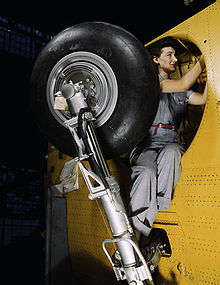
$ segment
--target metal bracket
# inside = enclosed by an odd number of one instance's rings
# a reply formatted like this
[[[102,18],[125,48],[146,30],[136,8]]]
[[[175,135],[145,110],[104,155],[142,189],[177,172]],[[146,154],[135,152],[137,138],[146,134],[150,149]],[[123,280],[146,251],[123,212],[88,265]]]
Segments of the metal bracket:
[[[90,193],[88,196],[90,200],[93,200],[102,196],[106,194],[106,190],[107,190],[99,177],[82,163],[82,162],[79,161],[78,165],[79,165],[81,172],[88,188],[90,192]],[[90,178],[94,180],[97,185],[98,186],[93,186],[91,182]]]

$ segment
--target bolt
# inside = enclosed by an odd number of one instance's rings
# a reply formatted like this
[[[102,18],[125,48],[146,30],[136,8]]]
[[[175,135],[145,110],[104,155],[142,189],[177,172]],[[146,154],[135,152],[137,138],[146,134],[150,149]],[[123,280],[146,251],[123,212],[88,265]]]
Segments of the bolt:
[[[155,268],[153,264],[150,265],[150,269],[152,272]]]
[[[59,76],[60,79],[63,79],[65,76],[64,72],[63,74],[62,72]]]
[[[90,95],[93,97],[97,96],[96,95],[96,93],[92,91],[91,90]]]

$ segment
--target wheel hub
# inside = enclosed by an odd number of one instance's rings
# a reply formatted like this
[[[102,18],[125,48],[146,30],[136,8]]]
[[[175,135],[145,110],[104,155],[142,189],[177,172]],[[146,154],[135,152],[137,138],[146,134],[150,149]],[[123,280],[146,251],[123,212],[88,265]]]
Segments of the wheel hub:
[[[95,126],[98,127],[102,125],[108,120],[115,108],[118,96],[118,87],[116,78],[109,64],[101,57],[91,52],[79,51],[70,54],[62,58],[53,68],[50,73],[47,83],[47,101],[51,112],[58,122],[63,125],[64,121],[70,118],[70,112],[68,111],[55,110],[54,107],[55,96],[59,93],[65,84],[71,82],[74,84],[81,81],[84,89],[83,92],[88,105],[91,109],[96,119]]]

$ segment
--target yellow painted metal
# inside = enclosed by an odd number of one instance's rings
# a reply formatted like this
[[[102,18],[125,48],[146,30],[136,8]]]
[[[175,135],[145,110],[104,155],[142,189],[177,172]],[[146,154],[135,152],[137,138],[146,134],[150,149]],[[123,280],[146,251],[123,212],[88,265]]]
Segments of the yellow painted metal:
[[[170,257],[163,257],[159,264],[159,275],[157,284],[220,284],[220,1],[217,2],[162,35],[155,40],[165,36],[172,36],[179,39],[191,41],[201,50],[205,57],[207,69],[208,93],[207,101],[199,128],[190,146],[182,158],[182,172],[180,180],[175,188],[170,211],[159,211],[153,227],[166,230],[171,246],[172,253]],[[80,189],[66,194],[67,204],[68,242],[74,273],[82,280],[83,284],[118,284],[115,278],[110,265],[101,248],[102,240],[111,236],[109,227],[102,208],[99,202],[88,200],[88,190],[80,174],[79,183]],[[51,146],[48,155],[48,180],[50,185],[59,183],[59,174],[65,162],[71,158],[64,155],[61,156],[58,150]],[[118,179],[126,203],[128,192],[128,169],[117,161],[109,161],[111,171]],[[110,245],[109,249],[112,254],[116,248]]]

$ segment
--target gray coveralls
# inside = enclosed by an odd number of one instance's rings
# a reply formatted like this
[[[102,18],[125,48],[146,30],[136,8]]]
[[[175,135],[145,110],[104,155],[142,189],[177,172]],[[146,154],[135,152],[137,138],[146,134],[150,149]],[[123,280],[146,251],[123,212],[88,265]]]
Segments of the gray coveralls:
[[[154,120],[153,125],[157,125],[160,123],[174,126],[176,130],[151,127],[147,135],[139,145],[133,149],[130,155],[130,161],[132,172],[131,176],[132,182],[132,188],[130,192],[129,215],[132,225],[143,235],[148,236],[156,216],[158,210],[169,210],[170,206],[172,192],[179,179],[181,171],[181,158],[185,149],[181,142],[180,134],[177,131],[183,118],[186,108],[189,96],[194,92],[190,90],[185,92],[165,93],[161,93],[158,110]],[[159,75],[159,81],[164,79]]]

